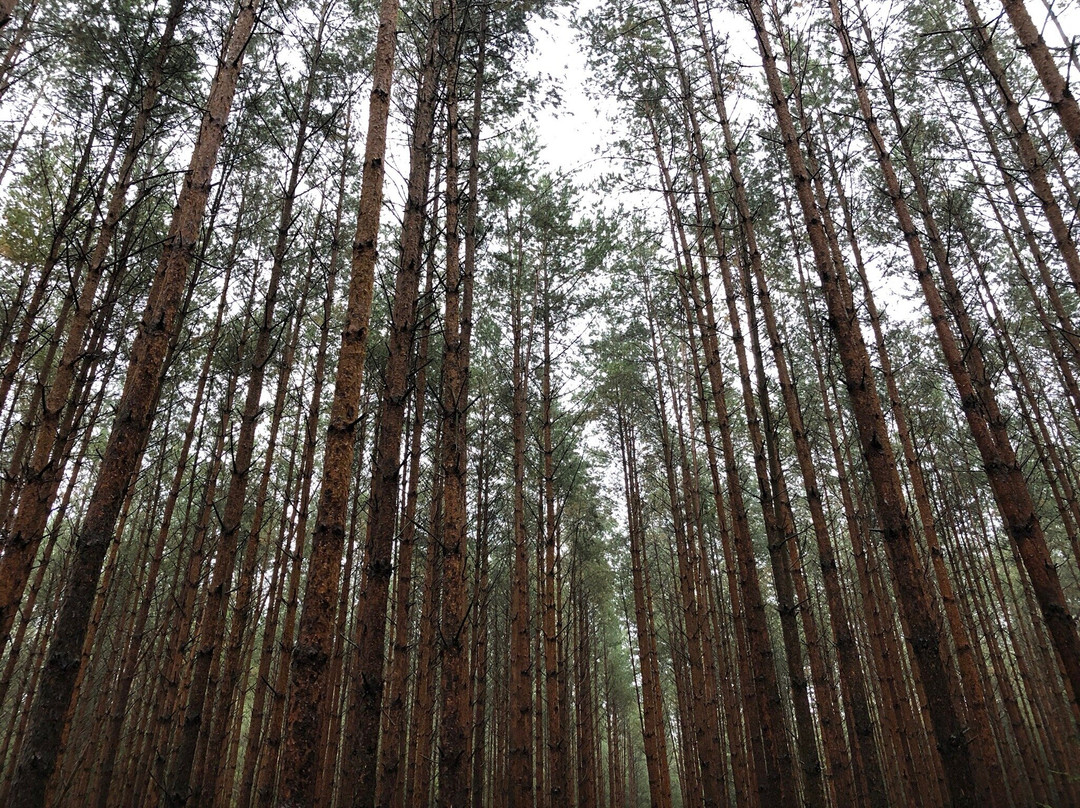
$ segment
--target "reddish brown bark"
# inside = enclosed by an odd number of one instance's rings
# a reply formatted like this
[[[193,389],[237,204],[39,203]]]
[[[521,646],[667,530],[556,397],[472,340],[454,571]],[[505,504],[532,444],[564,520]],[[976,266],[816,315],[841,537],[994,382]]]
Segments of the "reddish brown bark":
[[[832,13],[865,123],[886,182],[887,190],[907,245],[949,371],[952,375],[970,431],[978,449],[1000,513],[1027,569],[1039,606],[1071,686],[1074,704],[1080,693],[1080,637],[1068,608],[1026,480],[1018,462],[997,403],[996,395],[986,378],[981,351],[970,325],[965,328],[966,312],[957,308],[963,306],[940,238],[933,240],[936,229],[929,210],[924,211],[929,236],[937,246],[935,255],[952,311],[966,340],[962,349],[951,327],[946,303],[930,270],[929,263],[883,137],[875,119],[866,87],[861,78],[848,33],[836,0],[831,0]],[[977,737],[988,757],[993,754],[989,738],[983,732]],[[995,783],[986,784],[983,798],[989,798]],[[997,764],[995,758],[986,764]]]
[[[228,42],[211,87],[209,100],[138,335],[132,347],[132,356],[115,420],[67,578],[56,630],[38,690],[12,791],[16,806],[40,806],[60,748],[60,740],[78,669],[78,663],[90,611],[106,550],[111,542],[122,502],[137,470],[135,461],[140,455],[154,418],[153,408],[160,385],[160,371],[178,323],[178,313],[212,178],[246,48],[256,21],[256,0],[243,0],[228,34]]]
[[[7,534],[3,558],[0,564],[0,634],[0,649],[4,645],[11,623],[11,603],[18,603],[28,565],[24,559],[31,560],[45,527],[65,466],[63,453],[56,462],[50,462],[58,437],[62,444],[61,417],[69,398],[83,352],[95,298],[109,250],[126,207],[125,200],[130,187],[135,163],[144,145],[150,116],[156,106],[165,61],[171,52],[174,32],[187,0],[172,0],[164,31],[161,36],[141,103],[98,236],[84,276],[71,324],[68,328],[60,361],[44,400],[28,474],[20,493],[16,517]]]
[[[857,424],[862,452],[873,482],[876,512],[881,524],[883,540],[900,594],[900,605],[908,623],[910,643],[925,686],[938,747],[943,760],[951,800],[956,807],[974,803],[973,775],[962,723],[962,713],[953,698],[947,661],[942,658],[940,631],[925,578],[881,406],[874,384],[874,375],[858,321],[850,305],[843,268],[833,262],[812,187],[811,179],[781,83],[759,0],[749,0],[750,13],[784,147],[818,271]]]
[[[447,20],[438,13],[428,31],[428,50],[418,92],[410,154],[409,184],[401,237],[401,259],[395,283],[384,382],[379,408],[375,458],[372,469],[363,573],[364,595],[358,616],[358,655],[356,668],[355,741],[346,751],[345,765],[358,773],[351,785],[357,805],[362,807],[374,804],[378,766],[378,744],[384,685],[385,639],[393,541],[395,534],[401,473],[400,450],[406,406],[409,396],[414,342],[417,330],[417,301],[422,264],[424,210],[428,195],[437,89],[438,58],[435,50]]]
[[[624,491],[626,498],[633,584],[634,609],[641,669],[641,681],[643,716],[643,734],[648,773],[651,803],[658,808],[668,808],[672,803],[671,780],[667,754],[667,747],[651,599],[644,557],[644,529],[641,496],[639,489],[635,431],[624,410],[625,405],[619,404],[616,411],[618,434],[623,470]]]
[[[460,261],[460,220],[458,88],[460,27],[464,20],[464,10],[459,21],[456,0],[447,0],[447,11],[451,29],[448,35],[446,165],[446,257],[443,371],[441,404],[443,493],[445,501],[440,548],[443,579],[442,615],[438,639],[442,654],[442,707],[439,725],[438,805],[442,808],[468,808],[469,699],[468,638],[467,510],[466,505],[467,445],[466,420],[468,401],[469,346],[464,333],[464,299],[471,295],[472,276],[462,272]]]
[[[1080,108],[1065,78],[1062,74],[1041,32],[1032,19],[1023,0],[1002,0],[1002,5],[1017,35],[1021,48],[1027,53],[1046,92],[1050,105],[1058,115],[1063,128],[1071,141],[1075,150],[1080,154]]]
[[[964,0],[964,7],[970,21],[975,50],[989,72],[1004,106],[1012,144],[1042,209],[1073,284],[1080,287],[1080,258],[1074,238],[1048,179],[1045,166],[1045,158],[1040,154],[1028,129],[1028,125],[1004,67],[1001,63],[996,49],[977,8],[971,0]],[[1069,107],[1068,115],[1075,121],[1076,130],[1068,132],[1076,148],[1080,151],[1080,112],[1072,95],[1059,99]],[[1023,1],[1002,0],[1015,24],[1014,14],[1027,16]],[[1035,30],[1028,16],[1025,29],[1028,35]],[[1057,67],[1047,52],[1045,56],[1055,71]],[[1045,47],[1040,35],[1036,31],[1037,40]],[[1036,56],[1029,50],[1034,62]],[[1069,87],[1063,84],[1066,94]],[[985,113],[978,109],[979,116]]]
[[[513,501],[513,565],[510,585],[509,672],[508,700],[510,712],[508,720],[507,808],[530,808],[535,794],[533,779],[533,710],[531,683],[533,665],[530,648],[529,574],[528,543],[525,525],[525,456],[527,391],[536,304],[534,293],[528,324],[523,321],[522,296],[519,287],[524,279],[524,260],[521,226],[519,221],[518,242],[515,246],[515,274],[511,303],[512,358],[512,379]]]
[[[424,433],[430,334],[433,315],[430,304],[434,267],[431,261],[428,267],[424,295],[426,302],[417,351],[415,383],[415,401],[411,430],[407,489],[396,563],[395,605],[393,610],[394,636],[385,709],[386,716],[380,744],[379,805],[403,808],[405,803],[406,745],[409,716],[406,709],[408,672],[412,646],[412,600],[413,559],[417,529],[417,509]]]
[[[398,0],[381,0],[375,52],[358,219],[352,252],[352,269],[323,460],[323,475],[301,618],[288,686],[289,721],[282,766],[281,805],[311,805],[316,797],[316,779],[322,767],[318,704],[327,687],[326,672],[332,648],[334,620],[339,592],[340,561],[344,544],[350,484],[374,289],[374,276],[383,192],[384,167],[391,84],[393,79],[398,9]],[[373,793],[373,775],[367,783]]]
[[[34,448],[15,516],[0,545],[4,551],[0,558],[0,651],[6,645],[19,603],[47,522],[61,475],[53,470],[60,463],[49,465],[51,452],[56,442],[60,415],[66,403],[73,374],[62,366],[57,371],[61,386],[52,385],[45,397],[41,428],[32,444]],[[109,97],[107,91],[100,101],[78,161],[48,250],[29,298],[25,303],[21,325],[10,346],[4,346],[9,356],[0,376],[0,410],[4,407],[18,375],[25,352],[31,344],[38,316],[51,291],[50,279],[60,260],[66,238],[83,204],[84,181],[91,159],[100,120]],[[78,342],[65,343],[64,359],[70,353],[79,358],[84,347],[80,333]],[[63,330],[70,311],[70,299],[65,299],[56,336]],[[32,434],[28,429],[20,453],[30,447]],[[77,309],[70,328],[78,329],[82,320]],[[38,401],[34,400],[31,405],[36,413]],[[84,310],[89,317],[88,305]],[[32,415],[27,422],[36,420]]]

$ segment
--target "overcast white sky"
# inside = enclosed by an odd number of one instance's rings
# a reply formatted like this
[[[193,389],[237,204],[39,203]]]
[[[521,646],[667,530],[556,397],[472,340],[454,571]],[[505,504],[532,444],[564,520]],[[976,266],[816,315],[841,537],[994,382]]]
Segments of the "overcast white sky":
[[[603,168],[597,166],[596,150],[607,142],[607,122],[596,111],[596,102],[588,98],[586,91],[590,76],[585,57],[568,18],[568,10],[564,9],[553,20],[539,20],[530,27],[536,39],[535,49],[526,63],[527,72],[547,75],[560,92],[562,103],[558,108],[546,107],[536,114],[535,127],[547,161],[557,170],[574,176],[575,181],[580,183],[596,176]],[[595,4],[592,0],[581,0],[576,6],[581,13]]]

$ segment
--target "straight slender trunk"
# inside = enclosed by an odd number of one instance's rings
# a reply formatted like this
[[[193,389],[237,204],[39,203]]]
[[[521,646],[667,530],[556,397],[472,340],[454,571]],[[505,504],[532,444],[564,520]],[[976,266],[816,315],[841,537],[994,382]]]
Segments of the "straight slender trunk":
[[[490,670],[488,648],[491,628],[489,611],[491,591],[490,581],[489,536],[492,513],[491,502],[489,431],[490,415],[489,401],[485,389],[480,389],[478,402],[479,420],[476,459],[476,509],[475,513],[477,537],[476,564],[477,570],[474,599],[475,621],[472,652],[473,666],[472,698],[473,704],[472,769],[470,784],[472,796],[471,808],[483,808],[487,803],[488,786],[493,780],[489,759],[489,727],[488,723],[489,689],[487,681]],[[477,173],[478,165],[473,163],[469,174]],[[468,243],[470,229],[467,223],[466,237]],[[470,190],[474,187],[471,175]]]
[[[239,673],[239,650],[246,628],[259,537],[251,537],[242,563],[229,643],[233,650],[225,655],[221,676],[214,682],[212,670],[223,650],[230,586],[241,549],[241,528],[253,458],[266,369],[275,348],[275,310],[293,222],[293,208],[307,139],[309,118],[322,37],[321,28],[314,43],[299,116],[297,139],[293,149],[266,289],[250,366],[246,393],[230,469],[229,484],[221,515],[217,557],[209,587],[207,603],[182,732],[169,777],[170,802],[181,806],[189,798],[201,801],[203,787],[214,790],[223,756],[207,756],[207,768],[196,761],[196,746],[203,737],[209,749],[223,749],[231,698]],[[225,694],[225,715],[213,720],[214,695],[219,690]],[[319,24],[325,24],[325,8]]]
[[[379,795],[376,804],[404,808],[406,763],[408,675],[412,643],[412,572],[417,524],[417,511],[424,432],[430,333],[433,316],[431,306],[434,266],[433,260],[428,267],[424,294],[425,310],[421,323],[416,362],[414,410],[412,420],[406,497],[397,557],[397,577],[395,590],[393,654],[390,664],[388,688],[385,706],[386,717],[380,745]]]
[[[285,601],[283,596],[288,570],[287,526],[289,522],[287,504],[294,501],[298,465],[297,458],[303,440],[295,440],[290,447],[284,488],[281,494],[283,506],[277,533],[277,548],[272,559],[273,568],[267,602],[267,614],[263,628],[262,645],[252,700],[251,714],[242,760],[241,775],[235,798],[239,805],[253,805],[255,800],[254,787],[260,756],[260,750],[265,739],[264,727],[268,724],[267,697],[271,695],[271,679],[272,665],[277,657],[278,631]],[[303,435],[304,409],[298,406],[294,423],[294,435]],[[328,331],[324,328],[320,337],[321,347],[325,351],[324,336]],[[332,278],[328,281],[327,300],[332,294]]]
[[[641,667],[643,735],[648,772],[651,803],[657,808],[670,808],[672,801],[671,781],[668,762],[666,738],[650,595],[645,565],[643,512],[638,482],[635,431],[622,406],[617,405],[616,416],[626,498],[633,584],[635,621],[637,625],[638,651]]]
[[[450,23],[446,88],[447,99],[446,200],[446,260],[442,397],[442,456],[444,512],[440,545],[443,593],[439,644],[442,655],[442,706],[439,725],[438,805],[442,808],[468,808],[469,747],[468,606],[466,478],[468,466],[466,420],[469,390],[469,345],[465,337],[465,299],[471,295],[472,276],[462,271],[460,260],[460,220],[458,86],[461,34],[465,16],[464,8],[459,19],[456,0],[447,0],[447,13]]]
[[[734,523],[733,533],[739,573],[739,585],[747,608],[746,619],[747,637],[751,651],[757,712],[757,725],[754,734],[761,740],[763,757],[755,761],[762,803],[772,804],[793,798],[794,784],[782,774],[789,769],[790,748],[787,743],[778,684],[759,577],[754,556],[747,509],[744,500],[725,396],[726,385],[721,364],[709,280],[703,277],[700,291],[695,279],[688,275],[682,279],[693,303],[694,315],[705,352],[706,362],[722,444],[726,478]],[[654,151],[662,176],[669,204],[674,210],[673,184],[661,151],[658,132],[652,123]],[[686,236],[681,235],[678,240],[687,268],[693,264]]]
[[[867,89],[861,78],[851,41],[837,1],[830,0],[833,19],[860,105],[860,109],[886,183],[887,190],[911,256],[949,372],[953,378],[969,428],[982,458],[983,466],[1005,525],[1019,552],[1031,580],[1034,592],[1072,691],[1074,706],[1080,696],[1080,635],[1069,610],[1024,473],[1020,467],[997,403],[997,398],[985,375],[981,350],[969,326],[965,329],[966,312],[960,311],[957,318],[967,338],[962,349],[949,323],[949,314],[930,267],[880,128],[875,119]],[[954,316],[962,303],[943,247],[938,237],[935,253]],[[993,754],[990,738],[983,731],[975,738],[987,758]],[[990,799],[1000,784],[994,781],[984,784],[983,799]],[[928,225],[928,235],[932,240],[937,229],[927,208],[923,213]],[[997,757],[984,761],[992,775]],[[979,685],[976,678],[968,687]]]
[[[331,654],[339,588],[340,564],[344,544],[349,496],[373,296],[377,243],[382,204],[387,130],[397,33],[398,0],[380,1],[357,227],[352,246],[352,266],[323,461],[323,474],[301,616],[288,682],[288,729],[281,768],[280,806],[313,806],[323,757],[318,740],[322,736],[318,705],[328,685],[327,668]],[[365,784],[373,794],[375,760]]]
[[[272,689],[273,698],[255,786],[256,805],[263,807],[272,805],[275,798],[275,785],[283,737],[285,733],[286,699],[289,689],[289,678],[297,640],[295,633],[307,532],[323,391],[325,380],[326,349],[328,338],[330,303],[329,296],[324,304],[324,317],[304,432],[304,449],[300,466],[301,491],[295,511],[296,519],[295,525],[289,525],[283,516],[282,530],[287,534],[291,526],[293,547],[281,634],[281,650],[275,682]],[[358,420],[365,422],[362,413]]]
[[[141,325],[132,348],[131,360],[115,419],[66,581],[57,625],[32,710],[28,732],[13,783],[13,805],[26,808],[43,805],[46,787],[60,750],[60,742],[78,670],[78,662],[106,550],[111,543],[120,508],[137,470],[135,459],[140,456],[154,419],[153,407],[160,385],[160,373],[170,341],[178,326],[178,312],[209,191],[244,54],[256,21],[256,0],[242,0],[230,31],[224,57],[212,82],[208,104]]]
[[[1046,92],[1050,106],[1056,113],[1075,150],[1080,154],[1080,107],[1041,33],[1028,12],[1024,0],[1001,0],[1004,9],[1019,40],[1020,47],[1026,52]]]
[[[840,680],[845,702],[853,713],[856,736],[852,740],[853,746],[858,745],[860,754],[851,758],[850,767],[842,750],[837,750],[830,767],[837,800],[841,804],[854,804],[853,784],[848,773],[852,767],[869,792],[870,804],[876,808],[883,808],[887,801],[879,763],[869,702],[858,661],[855,641],[845,613],[838,567],[822,503],[822,497],[796,389],[788,369],[786,350],[780,336],[760,252],[758,248],[751,210],[724,101],[723,89],[714,61],[708,61],[716,109],[723,132],[737,214],[757,292],[757,301],[767,333],[787,417],[806,494],[828,606],[828,613],[840,669]],[[706,39],[699,12],[698,19],[702,41]]]
[[[963,0],[964,7],[971,24],[971,36],[974,40],[973,47],[990,74],[1003,104],[1011,142],[1046,218],[1058,249],[1074,285],[1080,288],[1080,255],[1069,226],[1053,191],[1046,173],[1045,162],[1029,132],[1027,124],[1005,69],[997,55],[997,51],[978,10],[972,0]],[[1080,151],[1080,112],[1070,94],[1072,114],[1076,116],[1077,129],[1069,135]],[[1007,8],[1019,8],[1023,12],[1023,1],[1003,0]],[[976,105],[980,116],[983,111]]]
[[[287,319],[282,327],[288,334],[280,362],[279,377],[272,410],[259,487],[255,497],[255,504],[244,547],[244,553],[237,580],[233,616],[230,622],[222,674],[215,688],[218,701],[208,739],[208,749],[222,749],[236,735],[229,730],[236,714],[242,715],[246,699],[244,688],[240,687],[240,678],[250,670],[253,661],[247,659],[246,649],[250,640],[249,624],[253,609],[262,605],[257,587],[259,552],[265,545],[262,535],[266,508],[269,500],[270,482],[277,455],[277,446],[295,356],[305,315],[308,290],[306,283],[291,324]],[[213,789],[202,793],[220,804],[228,804],[230,800],[222,792],[231,791],[235,778],[235,762],[231,766],[216,755],[208,754],[208,766],[202,769],[203,785]],[[208,692],[206,697],[211,698],[216,694]]]
[[[568,776],[565,717],[562,712],[563,698],[560,685],[559,644],[557,621],[557,577],[556,550],[559,539],[555,497],[554,472],[554,450],[552,432],[552,410],[553,402],[550,310],[545,307],[543,329],[543,346],[541,392],[541,447],[543,455],[543,567],[542,630],[544,645],[544,676],[547,704],[547,747],[550,772],[546,799],[556,808],[570,795]],[[549,280],[545,271],[544,279],[546,299]]]
[[[470,623],[473,628],[471,675],[469,682],[469,707],[472,720],[468,737],[472,761],[466,759],[466,766],[470,766],[467,784],[475,808],[478,793],[482,802],[484,790],[486,678],[488,625],[487,620],[488,583],[487,512],[481,509],[487,481],[482,479],[483,461],[477,463],[477,543],[475,553],[476,572],[470,611]],[[484,6],[479,12],[477,52],[473,81],[472,109],[469,125],[469,150],[464,217],[464,256],[462,269],[461,338],[466,360],[470,358],[473,323],[473,304],[478,244],[478,228],[480,143],[486,68],[488,11]],[[469,375],[465,375],[464,404],[468,410]],[[482,458],[484,447],[482,438],[479,450]]]
[[[430,803],[430,793],[434,732],[433,721],[437,712],[434,708],[437,698],[437,669],[436,638],[440,618],[442,590],[440,556],[434,542],[430,540],[426,550],[425,571],[423,583],[424,599],[420,620],[416,674],[410,732],[410,746],[408,760],[406,805],[425,805]],[[439,529],[442,521],[442,480],[440,475],[435,482],[429,523],[432,533]],[[441,447],[441,433],[435,445]]]
[[[948,661],[942,657],[941,634],[923,569],[866,347],[857,317],[849,302],[843,268],[833,262],[807,169],[765,25],[760,0],[748,0],[751,17],[782,139],[829,312],[829,321],[843,365],[844,377],[858,427],[860,444],[873,484],[876,510],[882,530],[882,538],[900,594],[900,606],[910,629],[909,641],[929,699],[930,713],[952,804],[958,808],[975,803],[974,779],[962,722],[962,711],[954,700]]]
[[[44,399],[42,415],[37,427],[29,471],[19,495],[16,517],[6,536],[0,573],[0,649],[4,644],[10,629],[14,606],[18,604],[29,568],[51,512],[56,490],[63,475],[66,457],[61,454],[59,462],[49,462],[60,433],[60,419],[68,401],[84,349],[84,343],[90,323],[94,300],[116,229],[126,209],[126,197],[130,187],[134,165],[145,143],[151,114],[156,106],[165,62],[172,50],[173,34],[187,0],[172,0],[165,28],[160,39],[139,109],[94,249],[83,277],[83,283],[67,333],[60,361]]]
[[[92,113],[87,136],[72,171],[67,191],[32,292],[24,307],[20,328],[10,346],[3,346],[8,355],[0,376],[0,410],[8,403],[8,397],[19,374],[25,352],[31,344],[37,319],[50,293],[50,282],[53,272],[61,262],[71,228],[93,192],[94,182],[87,178],[102,117],[112,97],[112,89],[106,86],[97,104],[91,104]],[[121,138],[117,135],[116,146]],[[92,228],[87,230],[88,236]]]
[[[578,754],[578,783],[576,804],[580,808],[597,808],[599,800],[596,763],[597,721],[592,685],[596,675],[592,661],[591,628],[588,616],[588,606],[580,592],[574,606],[577,641],[574,655]]]
[[[514,489],[513,523],[514,544],[510,607],[511,631],[509,655],[511,711],[509,725],[509,780],[507,794],[509,808],[528,808],[533,801],[532,772],[532,702],[530,693],[531,659],[529,644],[528,573],[528,553],[524,522],[524,478],[526,371],[523,355],[519,302],[515,301],[513,380],[513,439]]]
[[[145,588],[127,646],[111,709],[109,726],[103,745],[106,755],[101,767],[97,798],[98,808],[104,808],[108,801],[117,751],[142,648],[142,641],[153,602],[157,580],[164,557],[173,517],[187,468],[191,447],[199,420],[203,417],[202,402],[219,339],[230,282],[232,266],[231,261],[226,267],[214,323],[208,335],[208,344],[198,380],[176,467],[160,520],[156,543],[146,575]]]
[[[356,669],[355,742],[346,751],[345,766],[358,774],[351,784],[356,805],[365,808],[374,804],[377,786],[379,733],[384,687],[385,639],[388,601],[401,472],[400,454],[406,404],[409,396],[414,342],[417,330],[417,302],[421,272],[425,209],[428,196],[439,67],[443,56],[438,49],[446,22],[440,9],[430,24],[425,62],[419,87],[410,153],[409,184],[401,236],[401,258],[394,289],[384,386],[379,408],[375,458],[372,468],[363,574],[364,594],[358,617],[358,653]]]

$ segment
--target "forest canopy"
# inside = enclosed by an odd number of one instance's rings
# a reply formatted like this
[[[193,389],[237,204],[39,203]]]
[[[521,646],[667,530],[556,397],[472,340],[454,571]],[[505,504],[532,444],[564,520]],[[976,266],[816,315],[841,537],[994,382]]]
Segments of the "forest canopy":
[[[1080,805],[1080,105],[1080,11],[1072,0],[425,0],[0,0],[0,804],[17,808],[183,806],[534,808],[943,806],[993,808]]]

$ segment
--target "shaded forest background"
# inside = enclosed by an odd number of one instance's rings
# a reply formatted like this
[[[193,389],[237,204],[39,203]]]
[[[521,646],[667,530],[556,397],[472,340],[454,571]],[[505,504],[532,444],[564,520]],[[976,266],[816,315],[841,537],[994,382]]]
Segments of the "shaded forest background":
[[[1063,806],[1080,804],[1080,408],[1079,255],[1080,109],[1069,86],[1078,62],[1075,2],[680,0],[601,0],[578,8],[544,0],[299,0],[0,0],[0,804],[15,806],[686,806]],[[531,126],[559,97],[558,81],[535,72],[534,31],[559,18],[586,54],[603,147],[586,172],[558,169],[560,133]]]

